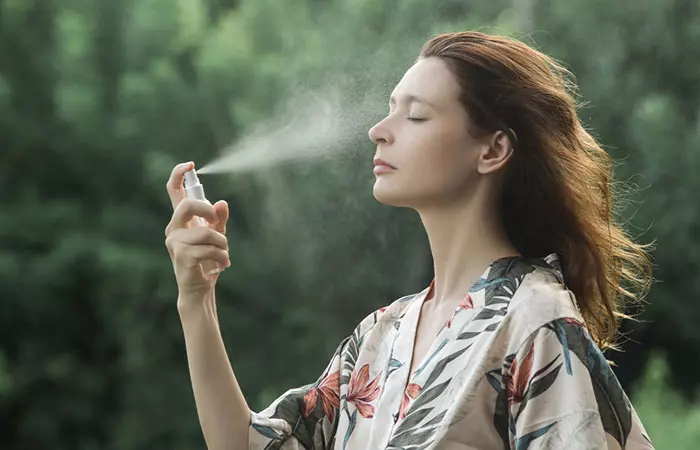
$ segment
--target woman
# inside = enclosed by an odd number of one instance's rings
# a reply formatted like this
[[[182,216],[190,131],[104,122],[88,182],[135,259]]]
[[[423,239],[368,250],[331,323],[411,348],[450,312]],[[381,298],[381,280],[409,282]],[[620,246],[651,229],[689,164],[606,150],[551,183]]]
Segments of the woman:
[[[176,166],[167,187],[176,211],[165,233],[179,288],[178,307],[185,335],[190,371],[201,424],[209,449],[548,449],[653,448],[632,406],[600,351],[613,345],[624,297],[641,299],[649,288],[651,265],[644,246],[635,244],[612,219],[611,160],[578,121],[566,70],[545,55],[517,41],[475,32],[441,34],[426,43],[414,65],[408,70],[391,95],[389,115],[370,130],[369,137],[376,143],[374,196],[382,203],[414,209],[420,215],[428,236],[434,262],[434,279],[424,291],[402,298],[370,314],[339,347],[316,383],[286,392],[261,413],[251,413],[238,386],[218,331],[213,282],[204,278],[198,264],[207,258],[229,265],[225,232],[228,210],[224,201],[211,205],[183,199],[182,178],[192,163]],[[188,228],[188,222],[197,214],[213,224],[211,229]]]

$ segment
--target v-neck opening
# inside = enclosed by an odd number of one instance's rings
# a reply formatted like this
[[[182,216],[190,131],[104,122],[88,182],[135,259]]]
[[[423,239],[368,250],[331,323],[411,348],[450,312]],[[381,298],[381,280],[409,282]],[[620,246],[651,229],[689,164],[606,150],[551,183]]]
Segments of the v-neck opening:
[[[413,324],[410,347],[410,354],[408,364],[409,371],[408,372],[408,376],[406,382],[406,387],[410,384],[414,377],[414,374],[424,363],[442,332],[442,330],[434,337],[428,351],[421,359],[420,364],[414,368],[413,364],[415,357],[415,347],[417,339],[417,333],[422,317],[422,309],[425,303],[431,299],[434,295],[434,287],[435,279],[433,278],[426,293],[418,304],[417,307],[418,310],[416,314],[417,316]]]
[[[435,278],[433,278],[426,292],[416,306],[418,309],[417,316],[413,322],[412,327],[411,341],[409,345],[409,352],[408,371],[403,391],[414,381],[416,372],[429,362],[429,360],[436,351],[438,345],[441,349],[445,346],[439,343],[445,340],[441,338],[445,331],[446,327],[442,327],[438,333],[433,337],[427,352],[423,356],[417,365],[413,368],[418,329],[422,316],[422,309],[425,303],[434,297]],[[500,262],[509,260],[514,261],[522,257],[520,256],[509,256],[499,258],[488,264],[482,273],[470,287],[467,293],[470,293],[480,280],[489,276],[494,266]],[[485,306],[480,304],[479,309]]]

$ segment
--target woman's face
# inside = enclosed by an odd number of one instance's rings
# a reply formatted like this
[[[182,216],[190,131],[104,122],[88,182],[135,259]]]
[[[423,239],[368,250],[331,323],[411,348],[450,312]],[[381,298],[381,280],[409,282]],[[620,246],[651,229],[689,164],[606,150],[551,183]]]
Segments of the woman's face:
[[[477,168],[480,154],[487,143],[478,140],[470,135],[470,123],[466,111],[459,101],[460,87],[443,61],[437,58],[420,59],[407,71],[392,93],[388,116],[369,130],[369,138],[377,144],[376,156],[395,168],[390,170],[375,169],[374,197],[381,203],[417,209],[453,204],[468,198],[478,177]]]

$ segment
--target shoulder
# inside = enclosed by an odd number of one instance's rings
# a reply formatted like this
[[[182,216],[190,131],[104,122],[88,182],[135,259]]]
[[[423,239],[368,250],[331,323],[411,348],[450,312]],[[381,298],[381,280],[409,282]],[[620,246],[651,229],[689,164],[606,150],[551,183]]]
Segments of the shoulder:
[[[533,264],[512,297],[503,323],[504,329],[508,335],[509,346],[511,350],[519,347],[537,332],[547,328],[550,324],[561,321],[578,323],[583,324],[583,319],[577,308],[575,296],[565,285],[558,258],[555,253],[541,260],[547,264]]]

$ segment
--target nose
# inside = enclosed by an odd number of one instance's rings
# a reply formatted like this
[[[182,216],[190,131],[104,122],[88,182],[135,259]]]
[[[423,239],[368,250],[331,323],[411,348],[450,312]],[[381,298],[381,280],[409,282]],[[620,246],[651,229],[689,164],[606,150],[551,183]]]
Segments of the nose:
[[[369,131],[368,135],[370,140],[377,144],[391,144],[393,141],[393,136],[386,123],[386,118],[372,127]]]

